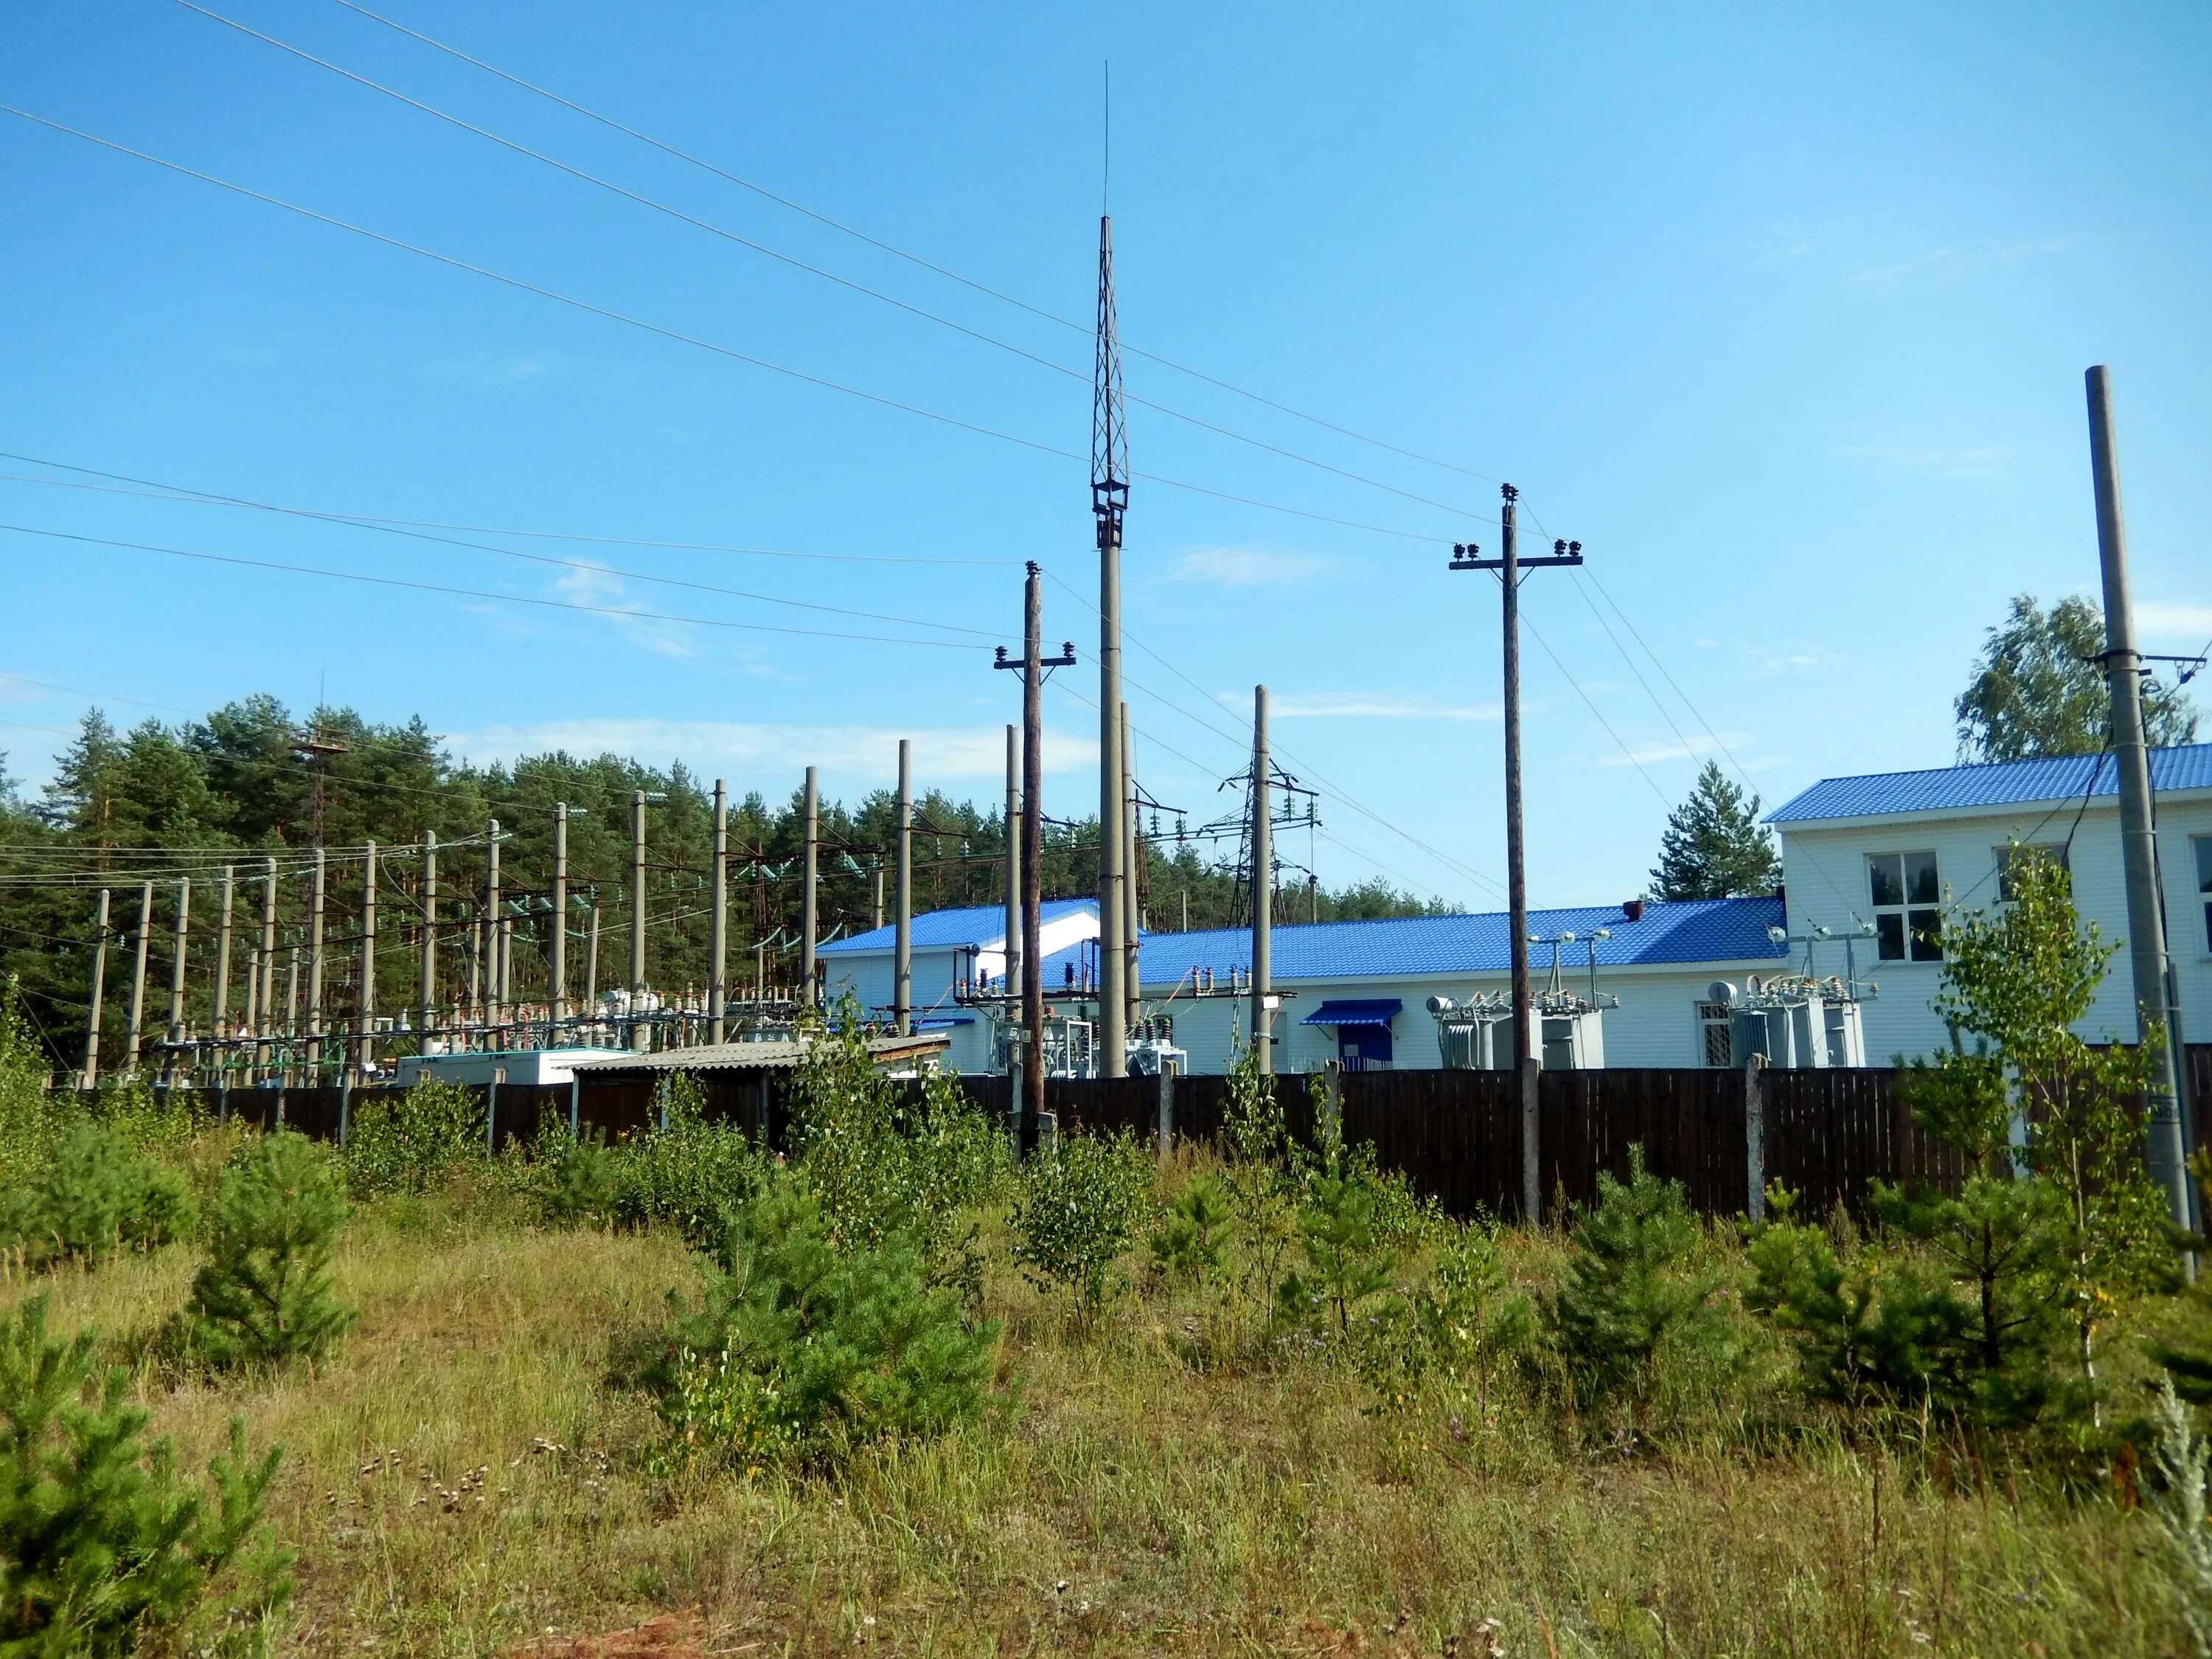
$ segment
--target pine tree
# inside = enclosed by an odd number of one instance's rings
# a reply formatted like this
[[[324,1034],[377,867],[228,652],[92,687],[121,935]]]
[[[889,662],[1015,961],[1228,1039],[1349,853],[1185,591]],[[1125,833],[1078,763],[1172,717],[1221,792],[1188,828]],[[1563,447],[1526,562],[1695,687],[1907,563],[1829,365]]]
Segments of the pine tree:
[[[1571,1255],[1551,1307],[1552,1321],[1580,1393],[1591,1399],[1620,1393],[1638,1398],[1649,1390],[1656,1363],[1664,1349],[1716,1354],[1725,1343],[1725,1326],[1712,1301],[1721,1279],[1697,1265],[1698,1225],[1680,1182],[1661,1179],[1644,1168],[1641,1146],[1633,1146],[1629,1182],[1601,1171],[1595,1205],[1578,1206],[1571,1231]]]
[[[147,1632],[173,1628],[190,1616],[220,1577],[237,1567],[244,1612],[273,1612],[289,1591],[284,1554],[247,1548],[282,1454],[274,1449],[257,1463],[246,1459],[241,1420],[233,1419],[231,1454],[210,1464],[214,1502],[175,1480],[167,1443],[145,1443],[146,1410],[125,1403],[126,1370],[99,1364],[97,1335],[88,1330],[69,1340],[47,1336],[44,1297],[0,1319],[0,1652],[30,1655],[89,1654],[105,1659],[137,1650]]]
[[[324,1352],[351,1323],[355,1315],[335,1302],[330,1266],[333,1243],[347,1212],[337,1165],[301,1134],[280,1130],[252,1142],[227,1171],[209,1215],[209,1259],[193,1282],[188,1320],[188,1345],[218,1364],[270,1361]]]
[[[1700,900],[1773,893],[1780,879],[1780,862],[1771,834],[1757,821],[1761,802],[1728,781],[1717,763],[1708,762],[1702,769],[1690,797],[1671,814],[1662,840],[1661,863],[1651,871],[1653,897],[1662,900]]]

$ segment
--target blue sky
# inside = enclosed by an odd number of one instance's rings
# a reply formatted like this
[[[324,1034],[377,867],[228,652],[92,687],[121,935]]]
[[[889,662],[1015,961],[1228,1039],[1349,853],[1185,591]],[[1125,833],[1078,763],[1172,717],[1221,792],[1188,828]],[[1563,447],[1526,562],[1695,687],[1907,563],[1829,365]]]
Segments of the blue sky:
[[[1819,776],[1948,763],[1950,699],[2010,593],[2089,591],[2096,577],[2081,371],[2113,368],[2136,592],[2151,649],[2196,650],[2212,632],[2212,15],[2197,7],[1602,8],[438,6],[387,0],[389,15],[851,227],[1078,324],[1090,316],[1100,185],[1101,62],[1113,62],[1112,204],[1126,343],[1461,472],[1345,437],[1131,353],[1128,392],[1257,442],[1133,405],[1126,600],[1139,769],[1157,797],[1206,817],[1239,756],[1254,683],[1271,685],[1286,764],[1327,786],[1316,860],[1331,882],[1375,873],[1486,908],[1503,875],[1495,583],[1444,571],[1450,541],[1494,543],[1498,479],[1520,485],[1532,542],[1572,535],[1663,672],[1583,577],[1546,572],[1526,589],[1532,900],[1599,903],[1641,889],[1666,811],[1717,743],[1771,805]],[[270,514],[0,481],[7,525],[471,590],[437,594],[0,531],[10,599],[0,640],[0,747],[33,783],[85,706],[175,719],[257,690],[428,720],[464,754],[615,747],[782,795],[811,759],[842,793],[884,783],[906,734],[923,782],[993,799],[1016,686],[988,657],[1018,626],[1020,561],[1045,565],[1047,634],[1096,644],[1086,459],[1089,440],[1088,341],[559,109],[325,0],[229,0],[225,15],[684,213],[1077,372],[1066,375],[576,180],[164,0],[20,4],[0,16],[0,101],[683,335],[1004,434],[987,437],[577,310],[0,116],[2,450],[167,484],[343,514],[866,558],[836,560],[436,532],[562,564]],[[1048,702],[1052,812],[1094,806],[1091,668],[1060,677]]]

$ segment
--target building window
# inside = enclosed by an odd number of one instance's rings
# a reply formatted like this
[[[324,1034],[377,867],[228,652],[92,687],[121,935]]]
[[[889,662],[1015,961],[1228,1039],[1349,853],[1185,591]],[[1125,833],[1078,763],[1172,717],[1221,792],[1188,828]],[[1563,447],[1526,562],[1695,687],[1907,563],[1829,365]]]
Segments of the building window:
[[[1732,1012],[1727,1003],[1700,1000],[1695,1004],[1703,1066],[1723,1068],[1733,1066]]]
[[[2212,836],[2199,836],[2191,837],[2199,893],[2203,902],[2206,950],[2212,952]]]
[[[2069,850],[2064,842],[2032,845],[2015,843],[1993,849],[2000,902],[2011,902],[2016,897],[2014,869],[2029,854],[2038,854],[2057,865],[2061,871],[2070,871]]]
[[[1868,855],[1869,889],[1876,933],[1877,957],[1881,961],[1942,961],[1939,901],[1940,888],[1936,855],[1933,851],[1911,851]]]

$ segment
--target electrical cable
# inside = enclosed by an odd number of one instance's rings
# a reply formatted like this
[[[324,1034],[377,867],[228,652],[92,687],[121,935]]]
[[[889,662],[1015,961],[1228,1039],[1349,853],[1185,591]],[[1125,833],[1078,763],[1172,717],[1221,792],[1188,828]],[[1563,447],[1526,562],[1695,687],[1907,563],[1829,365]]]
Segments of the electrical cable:
[[[685,542],[389,517],[300,507],[153,481],[27,454],[0,451],[0,459],[144,486],[143,489],[109,489],[103,493],[161,500],[170,499],[238,506],[354,526],[402,527],[669,550],[828,562],[947,567],[1002,568],[1021,564],[1018,559],[954,558],[766,549],[720,544]],[[37,478],[25,475],[1,475],[17,481],[64,487],[70,481]],[[79,484],[68,487],[98,490],[99,486]]]
[[[1633,766],[1663,806],[1671,809],[1672,802],[1653,779],[1642,763],[1603,715],[1592,699],[1549,644],[1524,609],[1520,620],[1604,730],[1620,749],[1625,758]]]
[[[403,252],[661,337],[863,401],[1056,459],[1087,464],[1086,456],[781,364],[360,226],[12,106],[0,103],[0,111],[70,137]],[[1432,543],[1432,536],[1352,520],[1245,496],[1159,474],[1139,473],[1148,482],[1244,506],[1406,540]]]
[[[198,505],[223,506],[297,516],[447,546],[460,548],[592,575],[605,575],[716,595],[878,622],[901,623],[993,641],[1007,639],[1007,635],[915,617],[893,615],[776,596],[580,560],[571,560],[382,524],[358,523],[341,517],[197,490],[151,496]],[[141,495],[147,492],[118,490],[80,482],[0,473],[0,481]]]
[[[344,581],[640,621],[685,624],[744,631],[978,652],[983,647],[952,641],[809,629],[665,613],[464,588],[452,586],[169,547],[0,522],[0,531],[237,567],[315,576]]]
[[[174,0],[184,8],[530,160],[757,253],[994,348],[1052,372],[1087,384],[1087,374],[758,242],[530,148],[216,12],[191,0]],[[1133,394],[1127,401],[1219,435],[1463,519],[1480,516],[1456,504],[1444,503],[1271,443]]]
[[[334,3],[450,57],[879,251],[1046,321],[1089,337],[1092,325],[1072,319],[1000,290],[867,234],[733,173],[688,152],[349,0],[334,0]],[[1502,482],[1488,475],[1375,438],[1202,372],[1152,351],[1124,343],[1125,352],[1312,425],[1406,459],[1485,482]]]

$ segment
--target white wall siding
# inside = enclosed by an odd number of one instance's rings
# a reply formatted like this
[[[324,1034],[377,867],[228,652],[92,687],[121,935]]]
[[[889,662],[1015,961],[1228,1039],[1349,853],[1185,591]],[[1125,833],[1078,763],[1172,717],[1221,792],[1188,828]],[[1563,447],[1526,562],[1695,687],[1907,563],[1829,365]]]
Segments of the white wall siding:
[[[1873,914],[1865,861],[1869,854],[1933,849],[1945,902],[1987,910],[1998,903],[1994,851],[2016,840],[2043,845],[2065,842],[2079,807],[2079,800],[1971,812],[1924,812],[1825,827],[1781,827],[1790,930],[1798,935],[1821,923],[1836,928]],[[2159,803],[2160,857],[2166,890],[2169,939],[2181,994],[2185,1037],[2212,1036],[2212,951],[2206,951],[2203,899],[2197,892],[2191,836],[2212,834],[2212,800],[2162,796]],[[1857,945],[1861,971],[1881,987],[1864,1014],[1869,1063],[1883,1065],[1897,1055],[1924,1055],[1948,1044],[1948,1034],[1932,1007],[1941,981],[1941,963],[1876,962],[1872,939]],[[2117,804],[2100,799],[2082,813],[2069,853],[2075,904],[2109,944],[2124,944],[2128,932]],[[2124,947],[2115,957],[2097,1000],[2076,1030],[2087,1039],[2134,1036],[2132,982]],[[1820,947],[1820,971],[1841,973],[1844,953],[1840,945]]]
[[[1428,998],[1440,994],[1462,1001],[1479,992],[1502,993],[1508,988],[1506,975],[1294,981],[1277,986],[1285,1005],[1276,1017],[1276,1071],[1285,1073],[1314,1071],[1339,1054],[1334,1028],[1303,1026],[1301,1021],[1330,999],[1398,998],[1404,1006],[1391,1024],[1395,1070],[1432,1070],[1442,1066],[1436,1018],[1425,1010]],[[1741,982],[1746,973],[1776,971],[1777,962],[1762,960],[1601,970],[1600,990],[1619,995],[1622,1006],[1603,1014],[1606,1064],[1614,1067],[1678,1067],[1699,1066],[1703,1059],[1696,1006],[1716,977]],[[1174,1016],[1176,1042],[1188,1052],[1192,1073],[1217,1073],[1226,1070],[1249,1030],[1249,1002],[1242,997],[1150,1004]]]

